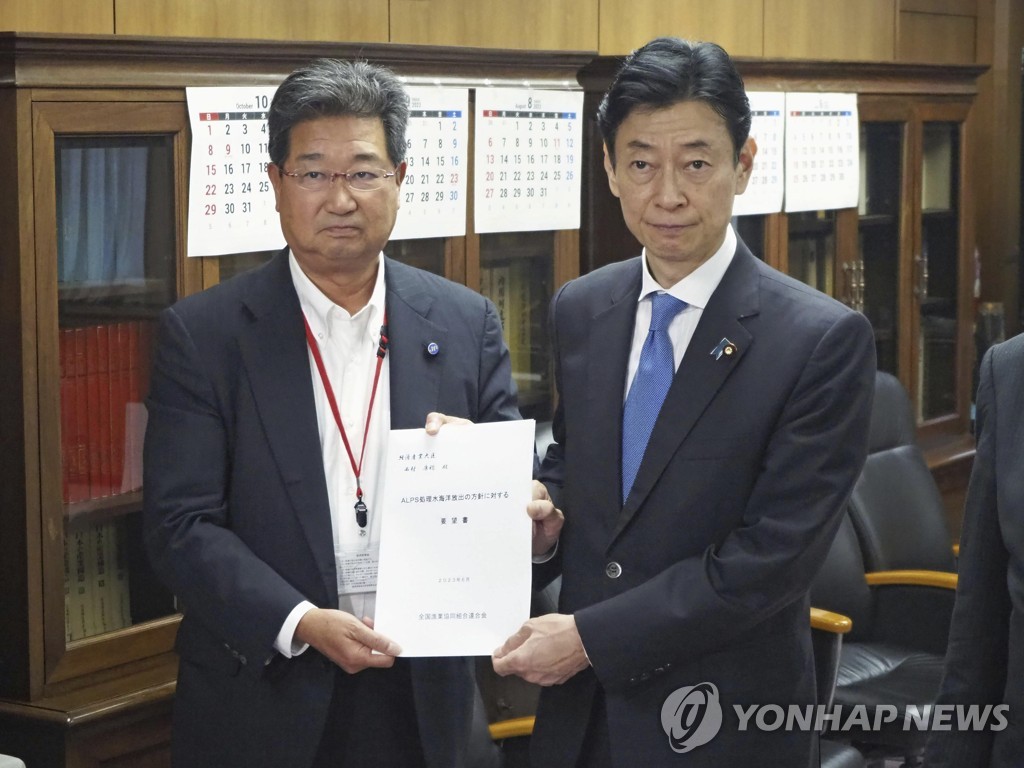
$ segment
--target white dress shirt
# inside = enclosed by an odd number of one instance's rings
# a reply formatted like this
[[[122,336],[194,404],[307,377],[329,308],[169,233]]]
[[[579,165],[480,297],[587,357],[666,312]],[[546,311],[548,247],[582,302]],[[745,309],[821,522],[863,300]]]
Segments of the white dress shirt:
[[[368,408],[377,361],[377,352],[385,305],[384,260],[380,257],[376,281],[369,303],[352,316],[325,296],[301,269],[291,253],[289,259],[292,277],[303,312],[317,342],[355,462],[359,463]],[[357,499],[355,474],[326,395],[326,391],[311,350],[309,359],[332,523],[336,564],[340,575],[343,553],[379,547],[381,517],[380,502],[383,492],[383,456],[390,428],[389,356],[384,358],[377,385],[360,475],[364,501],[368,509],[366,529],[357,525],[354,507]],[[305,600],[290,613],[275,641],[276,650],[289,657],[304,651],[307,646],[293,643],[294,631],[301,617],[315,605]],[[337,607],[359,618],[374,615],[376,592],[372,591],[352,594],[339,594]]]
[[[737,238],[731,224],[727,228],[722,246],[706,261],[691,273],[666,290],[655,281],[648,268],[646,248],[642,255],[643,274],[641,290],[639,295],[633,336],[623,397],[624,403],[638,368],[642,348],[650,327],[653,297],[654,293],[667,293],[687,303],[686,307],[674,316],[667,329],[673,349],[674,367],[677,370],[704,310],[732,260],[737,246]]]

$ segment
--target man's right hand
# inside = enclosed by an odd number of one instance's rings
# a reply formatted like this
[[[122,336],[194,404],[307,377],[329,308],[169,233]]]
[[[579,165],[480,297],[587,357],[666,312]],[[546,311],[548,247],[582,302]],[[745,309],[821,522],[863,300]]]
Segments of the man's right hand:
[[[373,630],[371,619],[361,621],[351,614],[338,610],[314,608],[306,613],[296,626],[295,638],[315,648],[347,672],[353,674],[367,668],[386,668],[394,665],[394,658],[401,653],[401,649],[395,642]]]

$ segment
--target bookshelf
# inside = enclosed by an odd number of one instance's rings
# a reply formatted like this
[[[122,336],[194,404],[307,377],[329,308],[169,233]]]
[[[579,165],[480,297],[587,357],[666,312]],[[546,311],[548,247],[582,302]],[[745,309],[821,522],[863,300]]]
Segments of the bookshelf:
[[[186,257],[187,202],[190,134],[184,88],[211,85],[277,85],[292,69],[318,56],[370,59],[418,82],[438,80],[471,90],[490,85],[576,88],[576,73],[594,54],[363,45],[0,33],[0,169],[13,192],[0,200],[0,332],[6,368],[0,380],[0,438],[5,458],[0,467],[0,570],[5,586],[0,612],[6,642],[0,646],[0,752],[11,752],[35,766],[167,765],[176,662],[173,647],[181,606],[152,576],[141,541],[142,455],[148,373],[156,316],[174,301],[266,261],[271,251],[206,258]],[[503,276],[505,317],[525,414],[550,419],[553,390],[543,320],[554,288],[578,273],[578,233],[574,230],[475,234],[470,204],[466,236],[397,241],[387,248],[388,255],[497,296],[496,275]]]

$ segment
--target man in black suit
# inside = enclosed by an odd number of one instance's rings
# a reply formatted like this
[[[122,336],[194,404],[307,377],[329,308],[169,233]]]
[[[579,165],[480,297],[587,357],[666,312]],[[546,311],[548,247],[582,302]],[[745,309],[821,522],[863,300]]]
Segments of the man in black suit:
[[[399,645],[374,631],[375,566],[381,514],[384,448],[389,428],[438,427],[456,416],[483,422],[518,418],[508,353],[493,304],[463,287],[391,260],[381,254],[395,223],[403,177],[408,97],[393,73],[370,64],[320,60],[291,74],[276,92],[269,114],[270,175],[287,247],[265,266],[179,302],[162,315],[153,373],[145,448],[145,535],[154,568],[186,607],[176,643],[180,661],[172,739],[172,764],[183,767],[465,766],[474,682],[468,658],[398,659]],[[557,532],[559,518],[547,500],[530,505]],[[538,535],[538,551],[549,548],[550,536]]]
[[[560,613],[532,619],[495,653],[494,669],[548,686],[541,693],[531,755],[537,768],[576,766],[817,766],[814,729],[759,731],[751,720],[742,731],[735,709],[761,703],[811,705],[815,699],[807,590],[829,547],[851,489],[864,462],[875,366],[872,330],[865,317],[764,264],[737,238],[730,224],[733,200],[748,184],[756,150],[743,83],[727,53],[715,45],[661,37],[628,56],[599,108],[607,175],[628,227],[644,247],[642,256],[610,265],[564,285],[551,305],[559,404],[554,421],[554,441],[540,474],[565,516],[565,526],[550,563],[536,566],[539,585],[561,573]]]
[[[1004,715],[1009,724],[1001,730],[932,730],[927,746],[925,764],[928,768],[1013,768],[1024,764],[1024,598],[1024,473],[1021,460],[1024,450],[1024,337],[1019,335],[989,349],[982,361],[976,402],[977,448],[967,495],[958,566],[959,580],[946,658],[944,678],[937,706],[974,705],[1007,705]]]

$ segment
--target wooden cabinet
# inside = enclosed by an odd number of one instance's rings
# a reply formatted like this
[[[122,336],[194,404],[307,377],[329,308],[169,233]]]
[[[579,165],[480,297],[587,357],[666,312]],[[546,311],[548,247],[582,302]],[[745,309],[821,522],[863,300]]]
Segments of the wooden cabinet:
[[[184,90],[188,85],[275,85],[294,68],[318,56],[365,58],[391,67],[414,82],[438,82],[472,89],[483,84],[565,88],[591,55],[465,50],[387,45],[371,46],[0,34],[0,167],[10,194],[0,197],[0,341],[4,363],[0,384],[0,572],[4,585],[0,616],[6,640],[0,646],[0,751],[18,755],[34,768],[62,765],[168,765],[169,712],[177,669],[172,643],[180,620],[176,599],[155,580],[144,554],[140,531],[142,438],[153,325],[158,312],[176,300],[268,258],[270,252],[190,259],[185,253],[190,132]],[[543,319],[554,288],[577,273],[579,235],[574,231],[474,235],[470,207],[467,236],[395,242],[388,253],[478,289],[497,273],[515,275],[519,348],[512,348],[526,416],[550,418],[553,392]]]
[[[975,259],[971,164],[969,160],[970,113],[983,67],[754,60],[739,59],[747,90],[857,92],[860,123],[861,191],[858,208],[736,217],[736,229],[754,252],[773,265],[866,314],[874,326],[879,368],[894,373],[908,390],[917,411],[919,437],[946,498],[952,532],[959,536],[961,499],[973,455],[971,430]],[[584,271],[638,253],[640,247],[623,225],[617,202],[609,193],[601,160],[599,132],[592,119],[586,129],[588,166],[584,181],[585,214],[581,234],[581,267]],[[621,59],[602,56],[585,69],[581,77],[587,96],[587,113],[591,116]]]

